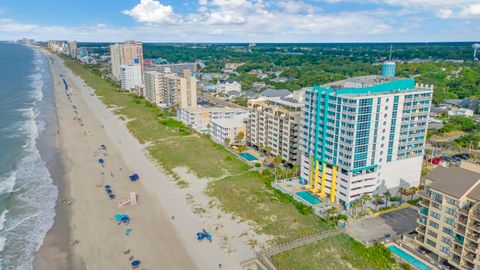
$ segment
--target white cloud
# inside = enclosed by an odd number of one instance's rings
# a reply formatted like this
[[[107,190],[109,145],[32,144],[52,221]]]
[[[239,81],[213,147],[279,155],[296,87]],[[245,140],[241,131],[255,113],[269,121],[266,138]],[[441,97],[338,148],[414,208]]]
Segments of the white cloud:
[[[164,5],[159,2],[161,1],[151,0],[141,0],[140,3],[131,9],[122,11],[121,12],[134,18],[139,22],[146,23],[158,24],[171,23],[175,23],[178,21],[178,17],[176,15],[173,11],[173,8],[169,5]]]
[[[479,0],[323,0],[329,3],[348,2],[365,3],[386,4],[392,6],[400,7],[404,8],[406,12],[413,13],[424,12],[431,13],[435,16],[442,19],[464,19],[469,18],[480,19],[480,7]]]

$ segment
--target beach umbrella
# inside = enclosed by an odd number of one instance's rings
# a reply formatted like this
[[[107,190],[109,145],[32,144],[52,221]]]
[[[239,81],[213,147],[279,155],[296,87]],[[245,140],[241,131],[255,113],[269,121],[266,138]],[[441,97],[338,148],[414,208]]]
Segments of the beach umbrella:
[[[117,221],[122,221],[122,218],[127,217],[129,217],[127,215],[123,214],[118,214],[114,216],[114,219]]]
[[[105,185],[105,189],[110,189],[112,187],[109,185]]]
[[[103,165],[104,161],[103,159],[99,159],[98,161],[101,165],[102,163]]]
[[[106,193],[109,194],[113,193],[112,192],[112,190],[108,189],[106,189]]]
[[[140,265],[140,261],[139,260],[135,260],[131,262],[131,266],[134,267],[139,266]]]

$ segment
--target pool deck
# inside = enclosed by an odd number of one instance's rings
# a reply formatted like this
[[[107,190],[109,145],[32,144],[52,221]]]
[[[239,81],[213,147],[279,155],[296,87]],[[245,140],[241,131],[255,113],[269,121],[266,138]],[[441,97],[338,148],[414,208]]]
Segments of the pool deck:
[[[298,179],[293,179],[292,181],[286,180],[282,180],[277,182],[276,185],[281,191],[290,195],[296,199],[296,200],[300,201],[306,205],[311,206],[315,213],[323,217],[323,216],[322,212],[330,208],[332,204],[331,204],[330,200],[323,200],[319,198],[322,202],[318,204],[314,205],[313,205],[307,201],[296,194],[297,192],[306,191],[305,186],[300,184]]]
[[[402,247],[400,243],[400,245],[396,243],[387,243],[389,244],[385,244],[385,247],[395,246],[413,257],[417,260],[421,262],[431,268],[432,270],[437,269],[439,268],[435,266],[421,258],[416,255],[408,250]],[[393,256],[395,256],[396,258],[400,257],[392,252]],[[413,268],[414,270],[415,268],[415,266],[410,264]],[[401,259],[402,262],[405,262],[405,260]]]

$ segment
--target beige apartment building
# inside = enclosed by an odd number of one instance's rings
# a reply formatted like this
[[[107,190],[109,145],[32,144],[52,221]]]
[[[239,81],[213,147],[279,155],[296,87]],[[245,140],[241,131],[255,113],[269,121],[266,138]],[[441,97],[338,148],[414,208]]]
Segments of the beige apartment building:
[[[426,178],[426,186],[424,190],[418,192],[420,199],[420,217],[417,221],[417,235],[415,239],[418,244],[428,250],[431,257],[441,263],[451,265],[450,269],[480,269],[480,253],[479,249],[480,231],[480,170],[478,165],[471,163],[465,162],[459,167],[436,167]]]
[[[183,123],[191,128],[203,133],[210,133],[211,122],[212,120],[221,119],[230,119],[235,117],[241,114],[245,114],[248,112],[245,110],[240,108],[218,107],[210,107],[206,108],[202,107],[192,107],[188,108],[181,108],[178,112],[178,117]]]
[[[177,107],[184,108],[197,106],[197,98],[196,79],[189,70],[184,70],[183,76],[180,76],[175,73],[171,73],[169,69],[164,72],[152,71],[145,72],[145,97],[151,102],[164,107]]]
[[[143,54],[142,42],[138,41],[126,41],[123,43],[117,43],[110,46],[111,66],[112,70],[112,74],[116,80],[120,80],[120,67],[123,65],[129,66],[128,65],[140,64],[142,75],[144,71]]]
[[[248,104],[250,116],[247,125],[247,144],[261,150],[268,151],[275,156],[281,156],[284,161],[294,164],[300,162],[299,135],[299,129],[303,104],[300,99],[288,98],[258,98],[260,99],[249,100]]]
[[[210,134],[212,138],[216,141],[220,143],[224,143],[229,142],[229,144],[238,143],[242,143],[245,141],[246,133],[246,121],[248,118],[248,114],[240,114],[231,118],[224,118],[212,119],[210,122]],[[239,140],[236,139],[241,132],[243,134],[243,138]]]

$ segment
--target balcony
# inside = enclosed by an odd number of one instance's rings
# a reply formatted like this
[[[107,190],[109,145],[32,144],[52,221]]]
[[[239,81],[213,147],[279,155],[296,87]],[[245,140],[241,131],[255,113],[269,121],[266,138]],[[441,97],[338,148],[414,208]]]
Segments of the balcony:
[[[467,222],[468,218],[463,216],[459,215],[457,219],[457,221],[458,223],[463,225],[466,226],[467,224]]]
[[[474,263],[475,263],[476,255],[476,254],[469,251],[467,252],[463,255],[463,258],[467,259],[469,262]]]
[[[471,223],[467,226],[470,228],[476,231],[476,232],[480,232],[480,222],[474,221],[473,222],[469,222]]]
[[[424,226],[420,225],[416,227],[416,230],[418,233],[425,234],[426,230]]]
[[[471,217],[476,220],[479,221],[480,221],[480,210],[476,209],[478,210],[476,210],[471,213]]]
[[[467,242],[464,246],[465,248],[471,252],[476,253],[477,253],[478,246],[479,245],[475,243],[468,241],[470,242]]]
[[[424,236],[419,234],[419,236],[418,234],[415,238],[416,240],[417,241],[423,244],[425,241],[425,237]]]
[[[419,212],[420,214],[425,216],[428,217],[428,215],[429,209],[427,208],[420,208]]]
[[[462,236],[458,234],[456,234],[454,238],[454,242],[460,245],[463,245],[464,241],[465,238]]]
[[[474,242],[478,242],[479,238],[480,238],[480,234],[476,232],[468,232],[466,235],[467,238]]]
[[[421,218],[417,219],[417,222],[421,224],[426,225],[427,222],[425,218],[419,217]]]
[[[452,264],[458,268],[460,268],[461,260],[462,259],[458,256],[454,255],[450,261]]]
[[[425,199],[421,198],[423,199],[420,199],[419,203],[422,207],[426,207],[428,208],[430,203],[429,200]]]
[[[452,252],[460,256],[461,256],[462,252],[462,247],[457,245],[455,245],[455,247],[451,249]],[[459,261],[458,263],[460,263],[460,258]]]
[[[417,191],[418,196],[425,199],[429,200],[430,198],[430,194],[431,192],[423,190],[418,190],[420,191]]]
[[[455,232],[461,235],[465,235],[466,232],[466,228],[464,226],[460,225],[456,227]]]

